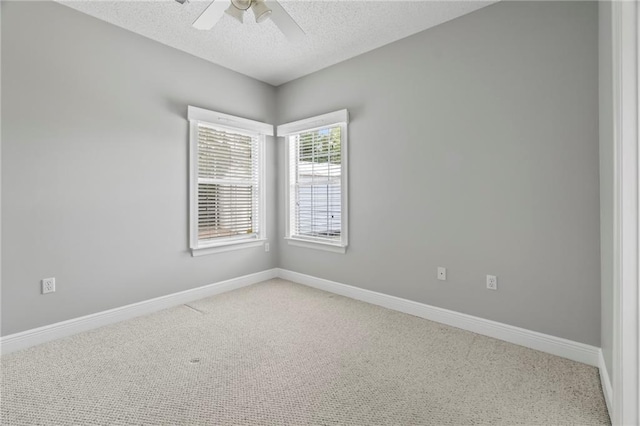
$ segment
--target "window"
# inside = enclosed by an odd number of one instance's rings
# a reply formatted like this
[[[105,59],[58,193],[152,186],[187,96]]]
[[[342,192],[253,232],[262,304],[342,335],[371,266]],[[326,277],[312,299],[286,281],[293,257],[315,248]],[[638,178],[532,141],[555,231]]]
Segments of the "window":
[[[191,182],[190,194],[191,212],[190,226],[192,255],[197,255],[261,245],[266,238],[264,214],[264,181],[263,177],[264,145],[265,135],[273,135],[273,127],[267,124],[189,106],[188,115],[191,128],[190,138]]]
[[[344,253],[347,245],[347,132],[348,114],[346,109],[320,116],[278,126],[278,136],[285,136],[286,140],[287,169],[286,210],[286,238],[290,244]]]

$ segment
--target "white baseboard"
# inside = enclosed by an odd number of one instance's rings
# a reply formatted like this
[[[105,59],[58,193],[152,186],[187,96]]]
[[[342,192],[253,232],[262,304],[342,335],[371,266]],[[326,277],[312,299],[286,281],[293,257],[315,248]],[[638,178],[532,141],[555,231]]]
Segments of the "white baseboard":
[[[541,333],[432,306],[327,280],[279,268],[275,268],[256,273],[136,303],[6,336],[0,339],[1,352],[5,354],[46,342],[154,312],[278,277],[298,283],[434,321],[505,341],[598,367],[607,379],[603,381],[603,389],[610,403],[611,387],[607,372],[603,365],[600,348]]]
[[[278,277],[291,281],[387,308],[455,327],[515,344],[555,355],[597,367],[599,368],[600,348],[549,335],[489,320],[396,297],[303,274],[278,268]]]
[[[176,306],[257,283],[277,277],[278,272],[276,268],[247,275],[160,297],[61,322],[5,336],[0,339],[1,352],[5,354],[57,339],[136,317],[152,313],[164,309]]]
[[[611,417],[612,410],[613,394],[612,386],[610,378],[604,359],[603,354],[601,349],[599,352],[599,365],[598,365],[603,392],[608,411]]]

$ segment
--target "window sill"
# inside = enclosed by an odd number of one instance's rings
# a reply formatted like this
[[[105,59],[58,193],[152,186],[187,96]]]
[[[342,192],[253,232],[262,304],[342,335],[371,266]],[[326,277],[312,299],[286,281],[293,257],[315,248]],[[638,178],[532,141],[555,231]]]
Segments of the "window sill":
[[[192,248],[191,251],[193,257],[195,257],[212,254],[230,251],[245,249],[256,247],[263,246],[267,240],[265,239],[261,239],[257,240],[253,239],[251,240],[244,240],[229,242],[222,244],[215,245],[198,248]]]
[[[294,238],[285,238],[289,245],[321,250],[344,254],[346,253],[346,246],[335,244],[325,243],[321,242],[313,241],[302,240]]]

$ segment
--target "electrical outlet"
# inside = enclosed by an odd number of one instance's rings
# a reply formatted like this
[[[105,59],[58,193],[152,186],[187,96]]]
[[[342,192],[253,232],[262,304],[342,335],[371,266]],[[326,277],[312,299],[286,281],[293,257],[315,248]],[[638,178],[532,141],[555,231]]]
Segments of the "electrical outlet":
[[[42,285],[42,294],[44,294],[51,293],[56,291],[55,282],[55,278],[53,277],[51,278],[47,278],[43,279],[41,283]]]
[[[437,279],[440,280],[446,280],[446,268],[444,267],[438,267],[437,270]]]
[[[264,246],[265,252],[269,252],[270,248],[269,243],[265,243]]]
[[[487,275],[486,278],[486,285],[487,289],[493,290],[497,290],[497,277],[493,275]]]

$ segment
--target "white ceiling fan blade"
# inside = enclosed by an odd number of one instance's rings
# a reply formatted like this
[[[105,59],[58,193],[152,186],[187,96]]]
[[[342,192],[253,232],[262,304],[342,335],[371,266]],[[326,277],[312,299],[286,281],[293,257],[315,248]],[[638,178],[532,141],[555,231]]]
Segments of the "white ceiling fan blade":
[[[287,38],[289,41],[294,42],[301,40],[305,34],[301,28],[286,11],[276,0],[266,0],[265,2],[268,7],[272,10],[271,19]]]
[[[221,19],[224,14],[225,10],[230,6],[230,0],[214,0],[202,13],[194,22],[193,25],[196,29],[204,30],[208,30],[212,29],[217,22]]]

